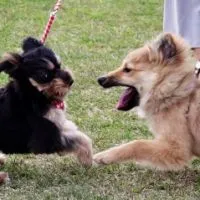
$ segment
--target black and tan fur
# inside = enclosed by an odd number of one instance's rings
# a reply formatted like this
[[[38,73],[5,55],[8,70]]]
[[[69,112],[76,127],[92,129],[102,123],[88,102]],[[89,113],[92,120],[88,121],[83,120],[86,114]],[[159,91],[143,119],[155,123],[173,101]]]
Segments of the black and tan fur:
[[[74,123],[67,119],[66,114],[66,110],[60,109],[55,106],[55,102],[63,103],[65,97],[68,93],[73,83],[73,78],[70,71],[61,68],[61,64],[53,51],[45,46],[39,41],[33,38],[28,38],[23,41],[22,49],[23,51],[21,54],[15,53],[6,54],[0,63],[0,72],[4,72],[8,74],[10,78],[9,83],[4,87],[0,89],[0,150],[4,153],[32,153],[39,154],[43,153],[47,154],[52,153],[57,153],[62,154],[71,153],[75,154],[78,159],[83,165],[90,166],[92,163],[92,146],[91,139],[79,130]],[[4,163],[4,157],[0,157],[0,163]],[[0,178],[4,176],[4,173]]]

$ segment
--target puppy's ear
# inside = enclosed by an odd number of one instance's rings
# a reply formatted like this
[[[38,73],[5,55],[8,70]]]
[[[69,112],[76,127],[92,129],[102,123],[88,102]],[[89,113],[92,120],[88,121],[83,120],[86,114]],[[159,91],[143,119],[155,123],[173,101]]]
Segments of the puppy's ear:
[[[22,44],[22,48],[24,52],[26,52],[33,49],[37,48],[41,46],[43,46],[43,44],[38,40],[34,38],[30,37],[29,37],[25,39]]]
[[[0,72],[4,71],[6,73],[10,75],[12,75],[13,72],[17,69],[19,64],[20,64],[22,59],[20,55],[18,54],[12,53],[8,53],[6,54],[5,54],[3,59],[0,63]]]
[[[161,51],[162,54],[164,59],[166,59],[164,60],[172,58],[176,55],[177,51],[176,46],[174,42],[172,34],[168,33],[167,33],[162,36],[161,37],[159,41],[159,45],[158,50]]]

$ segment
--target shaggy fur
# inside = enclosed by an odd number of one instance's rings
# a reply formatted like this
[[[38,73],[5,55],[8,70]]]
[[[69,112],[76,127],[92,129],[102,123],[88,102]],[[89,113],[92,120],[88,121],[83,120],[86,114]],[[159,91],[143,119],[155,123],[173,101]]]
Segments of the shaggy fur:
[[[43,153],[74,153],[78,158],[81,163],[88,166],[92,164],[92,147],[90,138],[79,131],[74,123],[66,119],[65,110],[57,108],[53,105],[57,102],[63,105],[63,99],[70,89],[73,82],[72,76],[69,70],[61,70],[61,65],[56,56],[52,50],[42,45],[40,42],[33,38],[27,38],[22,44],[23,53],[21,54],[12,53],[6,54],[0,64],[0,71],[3,71],[9,75],[12,79],[5,87],[0,89],[0,138],[0,150],[4,153],[34,153],[38,154]]]
[[[155,138],[152,140],[136,140],[107,150],[99,153],[94,156],[95,162],[101,164],[108,164],[130,160],[133,160],[140,164],[153,166],[158,169],[169,170],[178,170],[182,168],[195,156],[200,156],[200,136],[199,132],[200,128],[200,93],[199,82],[194,73],[194,64],[190,52],[190,48],[182,38],[169,33],[166,33],[159,36],[156,40],[149,43],[140,48],[129,53],[122,63],[121,67],[105,76],[101,77],[98,81],[103,87],[122,86],[126,86],[135,90],[139,97],[138,108],[143,117],[145,117]],[[122,107],[121,109],[127,109]]]

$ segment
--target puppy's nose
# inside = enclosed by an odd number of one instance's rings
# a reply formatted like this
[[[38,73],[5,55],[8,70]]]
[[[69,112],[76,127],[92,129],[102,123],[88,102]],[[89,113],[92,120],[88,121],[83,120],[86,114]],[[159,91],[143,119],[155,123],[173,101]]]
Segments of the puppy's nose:
[[[97,80],[100,85],[103,86],[104,86],[105,81],[106,83],[107,78],[105,77],[99,77]]]
[[[74,80],[72,79],[70,79],[69,83],[70,87],[74,82]]]
[[[58,70],[56,74],[56,78],[60,78],[66,85],[71,86],[74,82],[72,75],[67,71],[62,70]]]

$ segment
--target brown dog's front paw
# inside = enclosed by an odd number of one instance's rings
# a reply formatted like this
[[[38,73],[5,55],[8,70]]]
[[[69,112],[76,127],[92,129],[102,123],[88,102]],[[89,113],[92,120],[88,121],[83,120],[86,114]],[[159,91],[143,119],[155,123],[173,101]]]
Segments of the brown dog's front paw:
[[[93,160],[95,164],[104,165],[111,164],[112,162],[112,160],[110,156],[107,152],[101,152],[96,154],[95,154],[93,158]]]

